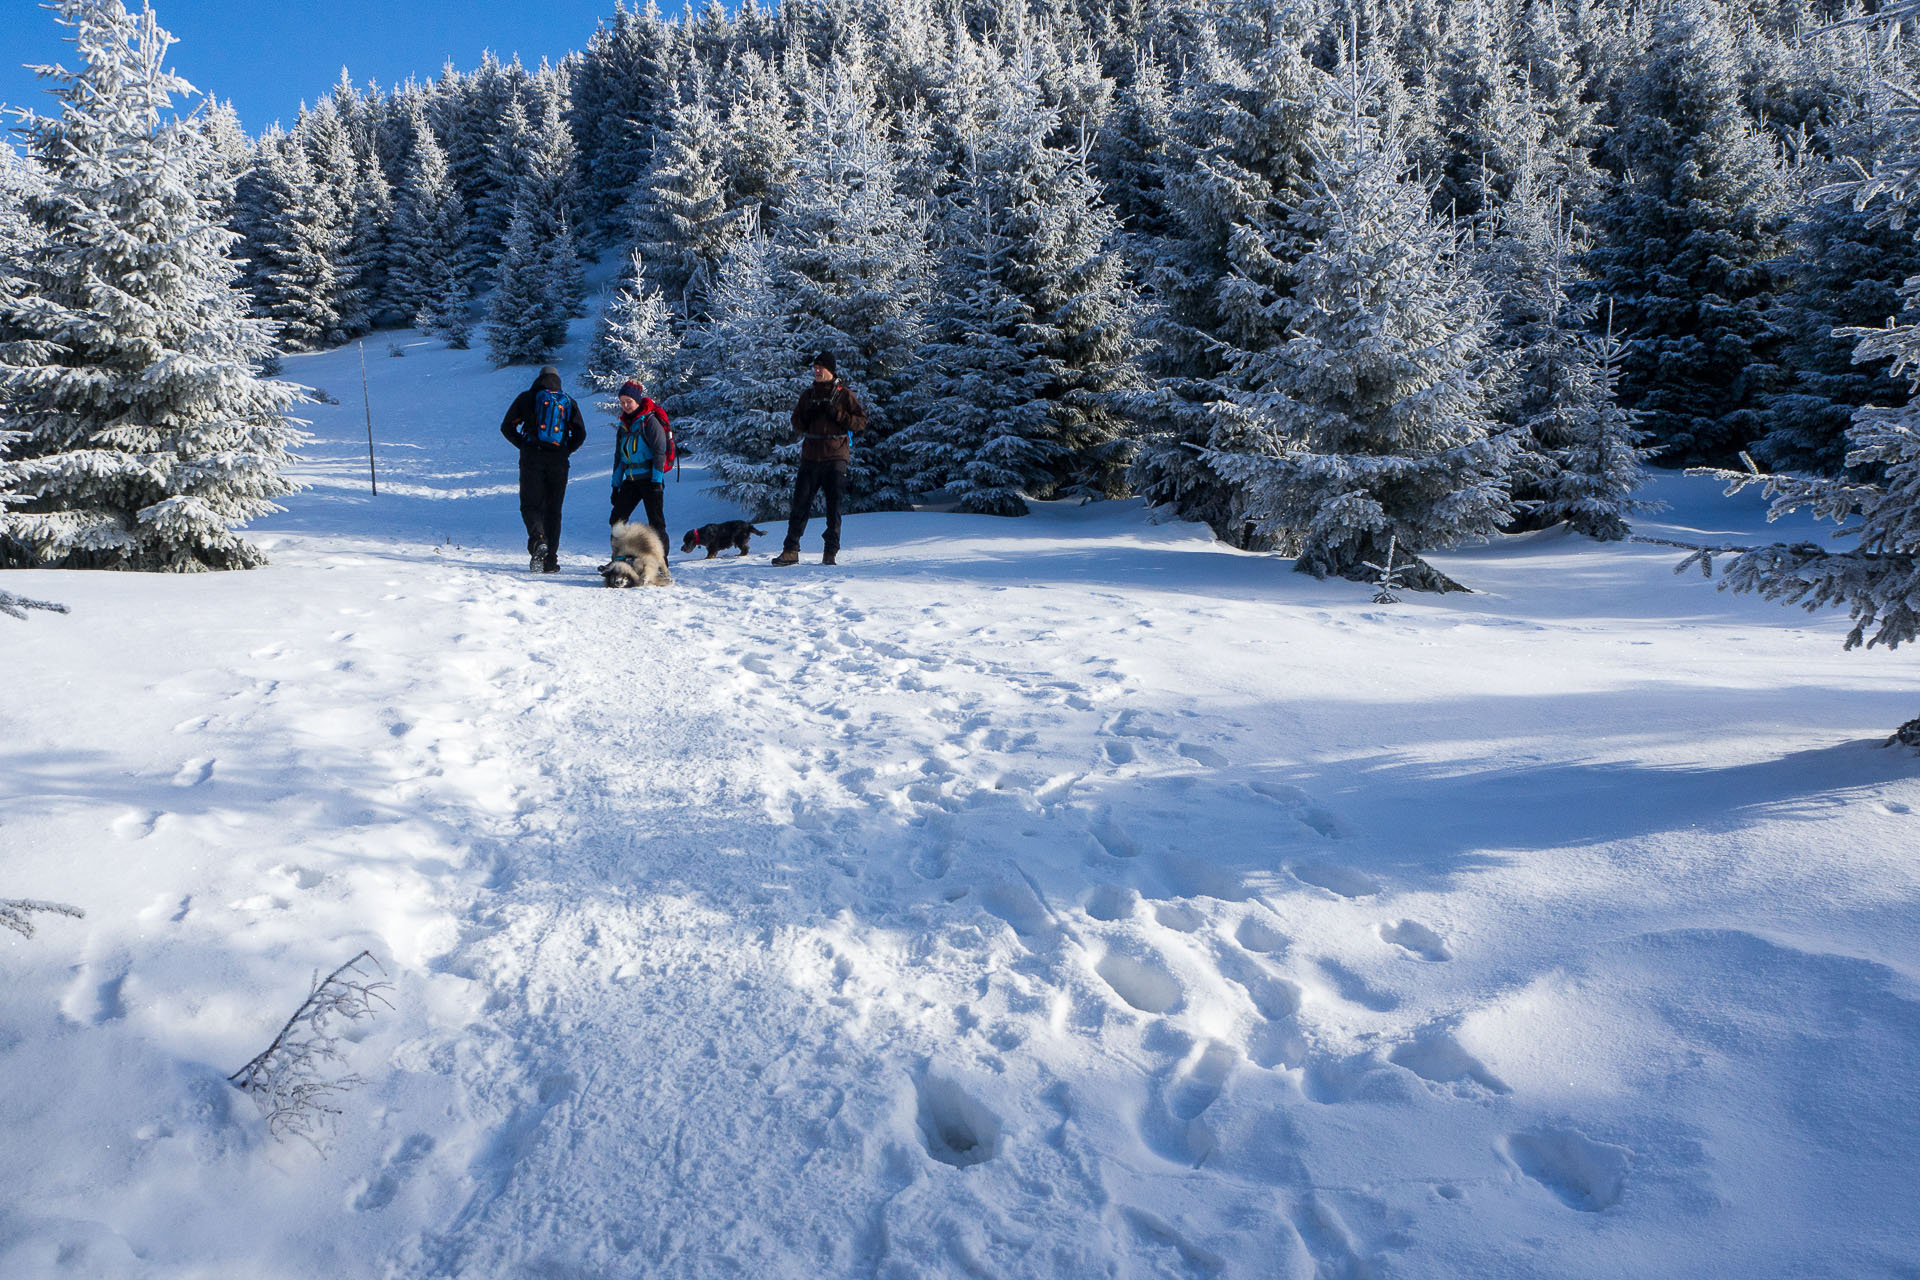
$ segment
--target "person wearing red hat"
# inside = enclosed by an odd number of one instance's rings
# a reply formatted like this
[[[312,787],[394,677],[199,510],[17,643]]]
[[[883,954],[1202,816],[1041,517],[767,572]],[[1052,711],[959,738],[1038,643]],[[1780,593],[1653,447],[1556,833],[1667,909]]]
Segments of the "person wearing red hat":
[[[644,504],[648,524],[658,533],[663,548],[669,544],[663,504],[666,474],[675,464],[675,447],[666,411],[650,398],[640,381],[629,379],[620,389],[618,400],[620,412],[613,469],[610,525],[628,520],[636,508]]]

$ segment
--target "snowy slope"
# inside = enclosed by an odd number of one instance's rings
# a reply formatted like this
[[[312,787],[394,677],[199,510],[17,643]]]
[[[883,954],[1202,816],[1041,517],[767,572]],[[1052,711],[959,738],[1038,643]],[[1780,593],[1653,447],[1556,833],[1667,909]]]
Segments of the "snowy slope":
[[[527,576],[500,411],[531,373],[419,343],[400,360],[369,344],[381,496],[369,497],[356,350],[290,360],[288,373],[346,402],[317,408],[305,492],[260,535],[275,562],[254,573],[191,578],[15,573],[8,588],[74,607],[0,628],[9,681],[0,789],[0,896],[72,901],[89,913],[7,941],[0,1007],[0,1276],[1700,1276],[1912,1274],[1920,1037],[1920,761],[1875,745],[1920,706],[1911,654],[1842,653],[1843,621],[1722,595],[1658,546],[1604,546],[1550,532],[1438,559],[1481,593],[1384,605],[1125,504],[1042,506],[1025,521],[914,513],[851,517],[841,567],[770,568],[777,527],[748,561],[676,559],[671,590],[600,591],[610,418],[597,415],[570,494],[565,575]],[[269,1039],[309,981],[365,946],[389,969],[394,1005],[348,1051],[357,1073],[327,1155],[267,1138],[257,1107],[221,1081]],[[1765,531],[1757,504],[1668,476],[1646,533],[1752,539]],[[674,530],[733,514],[699,494],[697,469],[667,495]]]

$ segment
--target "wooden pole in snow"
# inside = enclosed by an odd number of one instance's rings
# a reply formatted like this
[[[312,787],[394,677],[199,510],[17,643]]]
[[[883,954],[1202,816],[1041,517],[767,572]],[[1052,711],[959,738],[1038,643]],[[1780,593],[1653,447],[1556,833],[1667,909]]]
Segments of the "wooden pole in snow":
[[[377,497],[377,475],[375,470],[373,432],[371,413],[370,394],[368,390],[368,379],[364,348],[364,340],[360,340],[358,344],[363,377],[363,399],[366,409],[366,413],[370,482],[373,497]]]

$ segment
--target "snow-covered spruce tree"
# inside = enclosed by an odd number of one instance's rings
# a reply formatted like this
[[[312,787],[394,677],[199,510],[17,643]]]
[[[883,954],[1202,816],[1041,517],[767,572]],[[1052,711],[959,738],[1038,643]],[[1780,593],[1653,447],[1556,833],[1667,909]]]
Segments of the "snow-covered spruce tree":
[[[531,112],[536,104],[531,78],[516,58],[505,68],[488,56],[469,78],[462,98],[465,109],[450,119],[446,139],[449,160],[471,205],[468,215],[476,268],[495,269],[504,250],[519,187],[535,143]],[[456,151],[456,143],[471,148],[470,135],[477,135],[482,152],[478,173],[470,176],[461,170],[474,162]]]
[[[654,128],[671,81],[661,61],[666,29],[654,0],[636,8],[616,0],[614,15],[602,21],[579,58],[573,79],[572,110],[568,120],[581,154],[581,172],[592,177],[581,189],[582,215],[598,240],[624,231],[625,198],[643,178],[651,158]]]
[[[394,260],[389,291],[396,305],[407,311],[422,331],[444,339],[455,349],[466,349],[470,338],[469,289],[460,272],[467,241],[467,226],[459,194],[453,187],[447,159],[429,122],[424,103],[416,96],[408,105],[411,140],[409,174],[398,203],[394,229]]]
[[[1815,144],[1828,158],[1804,161],[1803,196],[1788,235],[1790,247],[1780,266],[1783,279],[1779,301],[1789,335],[1780,360],[1790,376],[1766,402],[1767,435],[1755,444],[1753,453],[1765,466],[1838,475],[1842,469],[1853,412],[1864,405],[1895,406],[1905,403],[1909,388],[1879,363],[1859,364],[1852,359],[1855,341],[1839,331],[1880,325],[1902,312],[1901,283],[1920,272],[1920,244],[1908,228],[1892,226],[1882,207],[1861,208],[1847,198],[1821,198],[1820,191],[1838,193],[1855,173],[1872,172],[1899,138],[1880,117],[1891,107],[1884,92],[1861,85],[1855,92],[1836,96],[1835,121],[1815,137]],[[1878,42],[1858,51],[1863,74]]]
[[[584,315],[585,286],[574,233],[576,198],[575,168],[577,153],[559,106],[560,89],[545,68],[535,82],[540,89],[540,113],[534,120],[530,135],[530,149],[515,200],[524,204],[533,220],[532,234],[536,242],[548,246],[551,287],[559,292],[569,315]]]
[[[600,391],[615,392],[625,380],[633,377],[652,390],[656,399],[666,399],[680,376],[680,342],[673,330],[671,309],[648,279],[642,254],[637,249],[629,254],[628,262],[612,298],[602,312],[584,365],[587,382]]]
[[[755,231],[738,240],[723,261],[711,292],[711,316],[689,333],[688,361],[694,388],[683,398],[686,408],[676,425],[692,451],[704,458],[713,481],[707,491],[740,507],[752,519],[770,519],[784,513],[792,493],[800,447],[791,430],[791,415],[804,375],[804,356],[790,329],[791,299],[781,287],[783,277],[767,239]]]
[[[344,309],[346,285],[336,264],[346,239],[336,204],[323,198],[305,148],[293,137],[270,132],[262,141],[255,167],[242,179],[239,200],[244,216],[246,279],[258,313],[276,323],[280,342],[291,348],[308,350],[345,341]]]
[[[1512,474],[1516,529],[1540,529],[1564,522],[1576,531],[1601,540],[1618,540],[1627,536],[1626,516],[1646,508],[1632,496],[1643,481],[1644,452],[1632,414],[1613,400],[1621,345],[1609,329],[1604,340],[1588,332],[1596,304],[1589,295],[1571,296],[1582,279],[1576,224],[1552,187],[1556,174],[1540,151],[1526,145],[1515,151],[1509,196],[1487,212],[1490,238],[1475,263],[1496,304],[1495,345],[1510,363],[1511,379],[1500,418],[1521,428]]]
[[[26,211],[28,196],[44,192],[44,179],[37,169],[8,147],[0,150],[0,280],[11,278],[31,256],[38,236]]]
[[[905,506],[911,496],[894,470],[887,439],[902,424],[898,409],[911,380],[913,359],[920,344],[930,262],[924,225],[897,191],[888,126],[875,101],[864,41],[855,35],[835,54],[807,99],[796,172],[781,221],[770,237],[782,275],[780,290],[792,299],[794,340],[809,353],[828,349],[836,354],[840,374],[858,389],[868,413],[868,425],[849,472],[848,499],[852,510]]]
[[[1490,310],[1483,291],[1466,266],[1454,230],[1431,213],[1431,190],[1409,173],[1405,132],[1388,72],[1352,62],[1336,78],[1337,138],[1318,159],[1313,187],[1292,218],[1298,240],[1311,246],[1292,269],[1293,292],[1277,306],[1289,338],[1267,351],[1235,354],[1240,389],[1219,411],[1208,459],[1222,477],[1238,486],[1237,505],[1266,537],[1298,548],[1298,570],[1371,582],[1377,575],[1364,562],[1385,565],[1390,540],[1410,559],[1400,581],[1410,588],[1441,591],[1465,589],[1417,557],[1420,552],[1494,534],[1509,516],[1508,473],[1516,442],[1495,423],[1486,384]]]
[[[1777,359],[1782,336],[1774,311],[1774,264],[1785,248],[1786,191],[1774,144],[1754,127],[1741,104],[1731,37],[1713,0],[1681,0],[1654,16],[1651,43],[1637,71],[1621,86],[1620,118],[1610,134],[1604,153],[1622,180],[1597,211],[1598,242],[1589,257],[1593,294],[1612,299],[1628,354],[1622,368],[1622,402],[1639,412],[1659,457],[1669,461],[1726,463],[1766,430],[1761,406],[1778,377]]]
[[[1859,409],[1848,435],[1847,467],[1879,478],[1872,482],[1720,470],[1732,493],[1752,483],[1763,483],[1773,502],[1770,516],[1805,507],[1842,525],[1836,536],[1851,540],[1851,549],[1831,549],[1812,543],[1774,544],[1741,553],[1727,568],[1721,588],[1813,609],[1847,607],[1854,623],[1846,639],[1846,648],[1884,644],[1891,648],[1920,639],[1920,404],[1910,398],[1900,407]],[[1890,223],[1904,224],[1920,191],[1920,93],[1903,86],[1896,91],[1901,104],[1886,121],[1898,139],[1872,173],[1845,192],[1865,206],[1879,200]],[[1920,324],[1891,322],[1882,329],[1848,331],[1859,343],[1854,356],[1862,362],[1891,359],[1893,375],[1907,378],[1910,392],[1920,390]],[[1900,725],[1890,741],[1920,748],[1920,716]],[[1909,313],[1920,303],[1920,280],[1910,279],[1901,291]]]
[[[487,340],[489,357],[497,365],[544,362],[565,343],[570,309],[566,292],[554,273],[557,256],[573,257],[571,233],[560,243],[537,239],[535,229],[544,219],[525,202],[516,207],[501,257],[497,285],[488,309]]]
[[[1289,215],[1306,195],[1314,149],[1329,140],[1327,77],[1292,47],[1269,45],[1250,63],[1203,44],[1175,102],[1161,185],[1168,228],[1136,263],[1155,306],[1146,312],[1147,332],[1155,341],[1156,391],[1135,409],[1147,427],[1129,476],[1133,489],[1187,519],[1206,522],[1221,538],[1248,549],[1269,545],[1236,504],[1240,486],[1217,474],[1205,450],[1216,426],[1215,407],[1242,389],[1235,359],[1265,352],[1285,339],[1278,304],[1291,288],[1289,269],[1302,250]]]
[[[666,113],[663,132],[655,139],[650,170],[645,181],[634,189],[629,204],[632,238],[645,254],[657,284],[684,317],[698,317],[704,311],[701,297],[739,228],[737,218],[728,205],[725,167],[726,137],[721,122],[706,99],[704,87],[697,85],[693,93],[676,101]]]
[[[777,221],[779,205],[794,171],[795,140],[788,114],[789,91],[778,79],[769,63],[756,54],[745,54],[733,79],[733,89],[725,120],[726,140],[722,160],[729,209],[757,208],[761,230],[766,231]]]
[[[331,261],[339,285],[334,298],[341,332],[346,338],[362,334],[371,327],[371,292],[384,281],[385,223],[390,217],[391,197],[381,174],[368,175],[356,155],[347,125],[330,97],[302,115],[293,133],[307,152],[317,200],[329,207],[328,220],[340,233]]]
[[[28,148],[48,182],[25,206],[38,243],[31,263],[0,301],[0,429],[20,432],[0,462],[0,489],[19,498],[0,518],[0,554],[11,564],[174,571],[252,567],[265,558],[234,531],[296,487],[283,474],[298,433],[285,415],[298,392],[256,373],[271,351],[272,328],[249,316],[232,250],[237,238],[220,220],[232,192],[225,167],[195,123],[171,118],[172,96],[192,88],[162,67],[170,39],[149,10],[130,16],[119,0],[61,0],[54,12],[73,32],[79,70],[46,70],[64,110],[57,118],[29,117]]]
[[[985,514],[1022,515],[1028,510],[1024,494],[1052,472],[1058,446],[1052,437],[1050,404],[1043,398],[1049,379],[1031,306],[1009,283],[1011,243],[1000,227],[1005,217],[996,209],[997,186],[977,153],[967,166],[964,185],[951,197],[941,224],[933,305],[914,390],[916,420],[895,437],[909,487],[917,491],[949,490],[958,494],[960,510]]]

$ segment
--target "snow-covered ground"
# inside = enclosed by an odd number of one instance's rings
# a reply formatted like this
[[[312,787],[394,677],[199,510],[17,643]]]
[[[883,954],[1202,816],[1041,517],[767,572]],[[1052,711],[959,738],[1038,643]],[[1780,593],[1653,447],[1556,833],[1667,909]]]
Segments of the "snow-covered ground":
[[[5,585],[73,608],[1,625],[0,893],[84,906],[0,947],[0,1274],[8,1277],[1911,1276],[1920,1264],[1920,761],[1877,742],[1920,707],[1913,655],[1841,651],[1844,619],[1792,612],[1671,573],[1678,551],[1542,533],[1438,559],[1480,593],[1375,606],[1362,586],[1311,580],[1130,503],[1046,506],[1018,522],[929,513],[853,516],[840,567],[770,568],[777,526],[746,562],[675,557],[671,590],[601,591],[609,417],[598,414],[570,496],[564,575],[526,574],[509,453],[494,424],[530,374],[422,342],[399,360],[368,344],[382,492],[369,497],[356,350],[290,360],[287,372],[345,402],[317,408],[305,492],[257,533],[274,562],[254,573],[194,577],[17,573]],[[256,1103],[225,1084],[327,970],[366,947],[389,971],[394,1009],[358,1028],[328,1153],[269,1138]],[[1666,476],[1650,535],[1750,539],[1765,531],[1759,504]],[[667,496],[673,530],[733,514],[701,494],[697,468]]]

